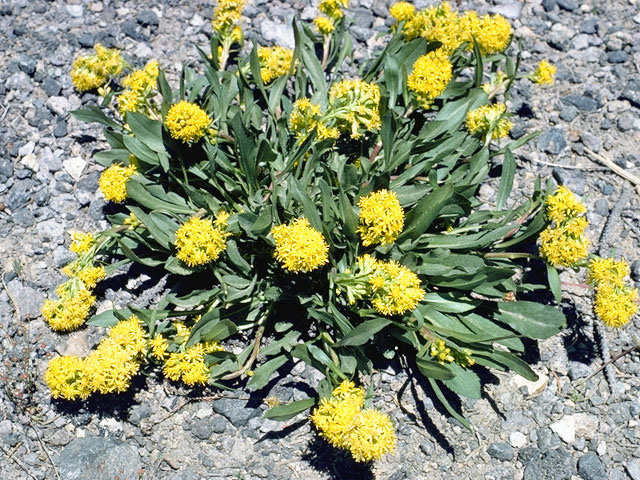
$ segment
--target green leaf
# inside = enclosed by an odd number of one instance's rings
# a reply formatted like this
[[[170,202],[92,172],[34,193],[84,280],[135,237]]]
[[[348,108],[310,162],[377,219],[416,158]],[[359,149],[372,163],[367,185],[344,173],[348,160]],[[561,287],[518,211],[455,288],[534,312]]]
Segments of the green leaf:
[[[442,365],[435,361],[421,358],[416,358],[416,364],[419,370],[425,377],[430,378],[442,380],[449,379],[453,378],[454,374],[453,373],[448,366]]]
[[[482,389],[480,380],[477,374],[468,368],[464,368],[454,363],[449,365],[454,374],[454,378],[443,380],[444,385],[455,393],[469,398],[480,399],[482,394]]]
[[[558,333],[566,327],[566,320],[564,314],[557,308],[550,306],[528,301],[518,301],[514,302],[502,302],[498,304],[499,313],[495,316],[500,320],[519,332],[531,338],[540,339],[546,339]]]
[[[527,363],[512,353],[500,351],[495,351],[485,355],[506,366],[529,381],[538,381],[538,376],[530,367]]]
[[[285,421],[294,417],[298,414],[310,408],[315,405],[317,399],[307,398],[284,405],[277,405],[268,410],[264,413],[263,418],[279,421]]]
[[[88,108],[71,111],[69,113],[74,116],[78,120],[90,123],[95,122],[100,123],[109,127],[117,128],[121,128],[121,125],[120,125],[112,119],[105,115],[103,111],[99,108],[95,106],[89,106]]]
[[[504,157],[502,168],[502,173],[498,190],[496,205],[496,210],[501,210],[512,189],[514,177],[516,169],[516,163],[511,150],[506,150]]]
[[[429,378],[428,380],[438,399],[449,413],[455,418],[469,430],[472,430],[470,425],[468,421],[458,412],[453,408],[441,390],[436,380]]]
[[[136,137],[139,140],[153,151],[158,153],[166,151],[163,141],[162,132],[162,124],[160,121],[154,120],[142,114],[135,112],[127,112],[126,117],[127,122],[132,132]]]
[[[383,329],[391,323],[391,320],[383,318],[376,318],[364,322],[354,328],[335,344],[336,347],[347,346],[358,346],[366,343],[373,338],[375,334]]]
[[[253,375],[247,385],[250,390],[259,390],[267,385],[272,375],[283,365],[290,359],[285,355],[281,355],[268,361],[253,371]]]
[[[125,308],[120,310],[108,310],[94,316],[86,322],[87,325],[103,327],[111,327],[115,325],[120,321],[122,317],[128,317],[132,315],[131,309]]]
[[[431,193],[423,198],[418,204],[413,207],[407,216],[406,227],[404,231],[398,239],[398,243],[407,238],[416,239],[420,237],[429,227],[438,215],[446,203],[450,200],[454,193],[453,187],[448,184],[436,189]]]
[[[475,37],[472,37],[475,62],[476,62],[475,68],[474,83],[475,87],[480,87],[483,83],[483,65],[482,54],[478,43]]]
[[[559,304],[562,300],[562,290],[561,283],[557,269],[553,265],[546,264],[547,274],[548,281],[550,289],[554,296],[555,301]]]
[[[425,295],[423,302],[437,311],[449,313],[462,313],[472,310],[478,306],[482,301],[469,298],[464,298],[451,292],[442,293],[436,292],[430,292]]]
[[[180,205],[157,197],[150,193],[148,189],[141,183],[134,179],[130,179],[126,184],[127,193],[130,198],[141,205],[152,210],[161,210],[169,213],[184,214],[193,214],[194,210],[184,205]],[[164,198],[169,198],[165,193]]]
[[[235,324],[228,320],[222,320],[217,323],[207,332],[200,333],[202,340],[207,341],[220,341],[225,339],[236,333],[238,330]]]

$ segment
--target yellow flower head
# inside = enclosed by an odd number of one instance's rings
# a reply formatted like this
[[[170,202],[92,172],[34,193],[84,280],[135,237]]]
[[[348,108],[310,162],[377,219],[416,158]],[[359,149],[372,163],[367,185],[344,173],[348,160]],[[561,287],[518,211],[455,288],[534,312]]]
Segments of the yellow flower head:
[[[206,133],[211,124],[211,120],[207,113],[197,105],[183,100],[172,106],[169,110],[166,117],[165,122],[172,138],[179,140],[185,143],[199,141]]]
[[[121,114],[129,111],[138,112],[145,112],[145,104],[147,100],[152,94],[156,86],[159,73],[159,65],[157,61],[152,60],[142,69],[136,70],[122,80],[122,84],[126,87],[124,92],[117,97],[119,110]]]
[[[272,47],[259,47],[257,53],[260,64],[260,72],[261,78],[264,84],[270,83],[277,78],[288,74],[291,68],[293,57],[293,50],[285,47],[277,46]]]
[[[346,448],[347,433],[352,427],[353,419],[363,406],[365,394],[363,389],[355,386],[352,382],[344,380],[332,393],[332,398],[322,398],[317,408],[313,410],[310,419],[315,426],[319,431],[320,435],[324,438],[332,445],[338,448]]]
[[[361,198],[358,203],[360,210],[358,231],[362,238],[362,242],[364,246],[393,243],[404,227],[404,212],[399,202],[396,193],[383,189]]]
[[[442,94],[452,77],[452,66],[447,54],[438,49],[418,58],[414,64],[411,72],[407,80],[407,86],[414,94],[418,102],[423,109],[429,109],[435,98]]]
[[[402,1],[393,4],[389,9],[389,14],[399,22],[408,20],[414,16],[416,9],[414,5],[407,2]]]
[[[324,35],[330,35],[335,30],[335,26],[332,20],[326,17],[319,17],[314,18],[314,23],[317,31]]]
[[[99,187],[104,196],[107,201],[111,201],[115,203],[123,203],[128,197],[126,189],[126,184],[129,179],[136,172],[136,168],[133,164],[126,167],[119,164],[115,164],[103,171],[99,180]]]
[[[332,396],[340,400],[352,400],[360,406],[364,404],[365,392],[362,387],[357,387],[354,382],[348,380],[344,380],[341,384],[334,388],[332,392]]]
[[[317,125],[322,114],[322,110],[320,106],[311,102],[311,100],[307,98],[301,98],[294,102],[292,111],[289,118],[289,123],[291,130],[295,133],[298,138],[305,136],[313,130]]]
[[[89,232],[81,232],[75,231],[71,232],[72,242],[69,248],[70,251],[77,254],[77,255],[81,255],[87,252],[94,246],[96,241],[94,235]]]
[[[486,15],[480,18],[476,29],[473,34],[477,41],[482,55],[488,55],[503,52],[509,44],[512,34],[512,30],[509,21],[499,14],[493,15]]]
[[[74,356],[63,356],[51,359],[44,375],[44,379],[51,391],[51,396],[55,399],[75,400],[88,398],[91,392],[90,391],[85,373],[84,359]]]
[[[108,337],[112,339],[124,349],[129,351],[132,357],[137,357],[142,355],[146,352],[147,340],[145,331],[143,330],[141,321],[137,316],[133,315],[127,320],[119,321],[117,324],[109,329]]]
[[[164,363],[163,372],[166,377],[174,381],[181,381],[190,386],[200,385],[204,385],[208,382],[209,376],[209,368],[205,361],[205,355],[215,352],[224,350],[217,342],[201,342],[195,344],[184,351],[169,354]],[[182,344],[186,343],[191,330],[180,324],[178,331],[182,340]]]
[[[296,218],[288,225],[280,225],[273,228],[271,232],[275,241],[275,247],[274,256],[283,268],[291,272],[309,272],[318,268],[328,262],[328,246],[321,232],[310,226],[309,221],[305,218]]]
[[[318,10],[328,16],[333,20],[337,20],[343,17],[344,13],[343,14],[342,8],[348,8],[348,0],[321,0],[321,1],[318,7]]]
[[[379,459],[388,453],[394,451],[396,444],[396,438],[393,424],[388,416],[377,410],[373,409],[366,409],[357,413],[353,418],[352,425],[346,436],[345,441],[346,447],[351,453],[354,459],[358,462],[371,462]]]
[[[74,62],[73,68],[71,72],[72,81],[76,89],[80,91],[86,91],[96,89],[107,83],[110,78],[119,74],[126,64],[118,49],[109,49],[105,48],[100,44],[96,44],[94,48],[96,54],[77,58]]]
[[[154,358],[158,360],[164,360],[168,354],[167,350],[169,346],[168,342],[164,336],[160,335],[156,335],[153,339],[149,341],[150,355]]]
[[[214,9],[212,23],[212,28],[222,36],[224,37],[229,36],[234,37],[234,31],[241,17],[242,10],[246,4],[245,0],[219,0],[217,5]]]
[[[541,256],[550,264],[557,267],[569,267],[573,266],[581,260],[587,258],[588,254],[589,241],[586,237],[570,235],[563,227],[553,228],[549,226],[539,234],[541,242],[540,251]]]
[[[208,218],[203,219],[196,217],[192,217],[177,230],[175,236],[176,257],[181,260],[186,264],[192,267],[206,264],[216,260],[222,251],[226,250],[226,238],[230,235],[225,232],[220,225],[214,225],[212,219]]]
[[[461,22],[460,18],[466,19],[466,17],[458,17],[457,12],[453,11],[448,2],[444,2],[439,5],[427,8],[411,16],[406,22],[403,28],[403,32],[407,40],[412,40],[416,38],[423,38],[430,42],[439,42],[441,45],[438,50],[445,55],[449,55],[455,51],[463,42],[470,41],[471,36],[467,22]]]
[[[451,353],[451,348],[447,347],[445,341],[440,339],[431,343],[429,352],[431,356],[436,358],[438,362],[443,365],[445,362],[452,363],[455,359]]]
[[[625,278],[629,275],[630,271],[629,264],[623,260],[617,261],[613,258],[594,258],[589,262],[588,269],[588,283],[594,287],[605,283],[620,287],[624,286],[625,282]]]
[[[511,128],[512,124],[508,119],[504,117],[506,110],[505,104],[500,103],[489,105],[484,105],[468,112],[466,118],[466,127],[469,132],[473,134],[486,135],[490,132],[493,139],[499,139],[507,136]]]
[[[553,84],[554,78],[557,70],[555,66],[545,60],[542,60],[537,67],[537,68],[533,74],[532,78],[534,82],[540,85],[548,84],[549,85]]]
[[[558,186],[554,194],[547,196],[546,209],[546,213],[549,220],[558,224],[565,222],[566,220],[586,213],[586,206],[579,200],[578,200],[570,189],[564,186]]]
[[[334,84],[329,91],[329,115],[335,119],[335,127],[342,132],[349,132],[352,139],[358,139],[366,131],[372,132],[377,130],[382,126],[379,111],[380,97],[380,90],[377,84],[357,80],[344,80]]]
[[[42,309],[43,316],[52,329],[58,331],[69,331],[74,330],[84,324],[96,299],[89,290],[84,289],[80,289],[73,295],[63,295],[61,298],[53,300],[49,299],[45,300]]]
[[[372,277],[380,277],[384,279],[383,286],[372,291],[371,296],[371,301],[375,309],[380,313],[387,316],[402,315],[415,309],[420,301],[424,298],[425,292],[421,287],[421,282],[417,275],[406,267],[394,261],[387,262],[378,262],[379,266]],[[383,282],[372,283],[372,287],[380,286]]]
[[[618,287],[611,283],[606,283],[597,287],[593,307],[596,315],[607,327],[618,328],[624,326],[638,310],[638,292],[636,288],[632,289],[626,286],[622,287]]]
[[[107,337],[101,341],[97,348],[85,359],[85,371],[91,391],[104,394],[115,393],[122,393],[129,389],[133,377],[138,374],[140,368],[140,364],[131,348],[121,344],[115,338]]]
[[[96,267],[91,264],[82,267],[74,261],[62,269],[63,273],[72,278],[76,278],[80,279],[85,289],[92,289],[96,286],[98,282],[106,277],[106,269],[101,265]]]

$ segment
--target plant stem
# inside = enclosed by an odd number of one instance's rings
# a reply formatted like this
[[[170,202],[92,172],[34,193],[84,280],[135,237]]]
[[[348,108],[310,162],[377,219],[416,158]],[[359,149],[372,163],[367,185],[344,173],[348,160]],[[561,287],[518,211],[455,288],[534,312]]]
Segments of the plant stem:
[[[245,363],[240,369],[236,371],[221,377],[221,380],[228,380],[236,378],[242,375],[251,368],[258,356],[260,347],[260,343],[263,336],[265,330],[265,326],[261,325],[257,330],[253,348],[251,355]]]
[[[518,259],[523,258],[536,259],[540,256],[522,252],[490,252],[483,255],[484,258],[495,258]]]

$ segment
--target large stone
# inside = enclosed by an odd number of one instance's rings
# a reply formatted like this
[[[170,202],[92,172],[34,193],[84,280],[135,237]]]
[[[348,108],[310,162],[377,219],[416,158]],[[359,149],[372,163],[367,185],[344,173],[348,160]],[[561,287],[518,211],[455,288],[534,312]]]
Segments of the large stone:
[[[598,480],[606,478],[606,474],[602,464],[596,453],[589,451],[578,460],[578,472],[581,477],[586,480]]]
[[[63,449],[60,455],[59,471],[61,480],[138,480],[142,472],[141,463],[138,452],[135,448],[121,441],[106,437],[85,437],[75,439]]]
[[[13,279],[7,284],[7,288],[17,303],[21,314],[23,317],[32,319],[38,317],[45,298],[43,294],[37,291],[29,286],[23,285],[21,281],[17,279]]]
[[[636,459],[627,462],[626,468],[627,472],[631,478],[633,480],[640,480],[640,460]]]
[[[629,101],[634,107],[640,108],[640,79],[636,78],[633,78],[626,84],[621,94],[620,98]]]
[[[498,443],[493,443],[488,447],[487,452],[490,456],[496,459],[503,461],[509,461],[513,460],[514,456],[514,448],[510,445],[506,443],[500,442],[496,442]]]
[[[569,480],[575,472],[575,464],[571,454],[561,448],[550,450],[540,457],[533,457],[525,464],[524,477],[525,480]]]
[[[538,142],[538,148],[548,153],[555,155],[559,154],[567,147],[567,143],[564,132],[561,128],[551,128],[541,135]]]
[[[268,42],[290,48],[295,48],[295,41],[293,32],[290,26],[284,23],[275,22],[271,20],[265,20],[260,25],[260,30],[263,38]]]
[[[213,401],[213,410],[228,419],[234,426],[239,427],[246,425],[250,419],[260,415],[260,410],[254,407],[245,406],[247,401],[229,398],[222,398]]]

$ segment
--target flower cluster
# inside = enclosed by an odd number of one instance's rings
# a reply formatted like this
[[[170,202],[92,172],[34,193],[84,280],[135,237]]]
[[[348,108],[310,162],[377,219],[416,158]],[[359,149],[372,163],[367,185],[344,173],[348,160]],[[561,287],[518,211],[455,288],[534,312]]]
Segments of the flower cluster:
[[[127,112],[140,112],[148,115],[150,112],[154,111],[148,103],[155,90],[159,73],[159,65],[157,61],[152,60],[142,69],[134,71],[122,80],[122,85],[126,88],[123,92],[119,94],[117,98],[119,111],[123,115]]]
[[[271,232],[275,242],[274,256],[284,269],[295,273],[312,271],[320,267],[328,262],[328,246],[321,232],[310,226],[309,221],[305,218],[296,218],[288,225],[280,225],[273,228]]]
[[[623,260],[617,261],[613,258],[596,258],[591,259],[588,265],[588,281],[595,291],[595,295],[593,308],[596,315],[607,326],[617,328],[625,325],[638,310],[638,291],[627,284],[626,279],[630,272],[629,265]]]
[[[453,67],[447,54],[440,49],[438,49],[418,58],[414,64],[411,72],[407,80],[407,86],[413,93],[419,105],[424,109],[428,109],[436,98],[443,92],[451,80]]]
[[[119,50],[106,48],[99,44],[94,45],[95,54],[77,58],[74,62],[71,74],[72,81],[75,88],[80,91],[86,91],[96,89],[104,85],[113,77],[119,74],[127,65],[121,55]]]
[[[259,47],[257,53],[260,65],[260,75],[263,83],[268,84],[278,78],[288,74],[291,69],[293,58],[293,50],[280,46],[272,47]]]
[[[315,26],[318,32],[325,36],[331,35],[335,29],[336,24],[344,15],[342,8],[346,8],[348,5],[348,0],[322,0],[318,6],[318,10],[328,16],[319,16],[314,19]]]
[[[458,350],[447,345],[444,340],[439,339],[432,342],[429,348],[429,354],[437,360],[442,365],[449,363],[455,362],[464,368],[475,364],[475,359],[471,358],[472,352],[469,350]]]
[[[232,37],[236,38],[241,35],[241,30],[238,24],[240,20],[243,8],[246,2],[245,0],[219,0],[218,3],[213,12],[212,25],[213,30],[219,34],[223,39]]]
[[[86,399],[93,393],[122,393],[130,387],[132,378],[139,372],[141,361],[146,352],[147,344],[146,335],[138,318],[133,316],[127,320],[121,321],[109,330],[109,334],[88,357],[66,356],[54,358],[50,362],[44,376],[45,380],[51,391],[52,397],[68,400]]]
[[[361,198],[358,203],[358,207],[360,208],[358,232],[361,236],[363,246],[369,246],[375,244],[383,244],[393,243],[404,227],[404,212],[399,202],[396,194],[385,189],[382,189]]]
[[[327,36],[334,32],[335,28],[335,25],[331,19],[326,17],[319,16],[314,19],[314,23],[317,31],[323,35]]]
[[[310,420],[318,430],[321,437],[334,447],[349,450],[355,460],[359,462],[370,462],[378,459],[395,449],[396,441],[393,424],[388,416],[374,409],[363,409],[365,394],[361,387],[356,387],[353,382],[345,380],[333,390],[331,398],[323,398],[310,416]]]
[[[379,112],[380,96],[380,90],[377,85],[359,80],[344,80],[334,84],[329,91],[329,114],[333,119],[335,128],[344,133],[350,133],[351,138],[356,139],[360,138],[365,131],[375,131],[381,127],[381,121]]]
[[[226,249],[226,239],[230,234],[224,231],[227,225],[228,213],[221,211],[216,217],[215,221],[210,218],[203,219],[198,217],[193,217],[187,221],[176,231],[174,244],[176,248],[176,257],[188,265],[192,267],[204,265],[213,261],[217,260],[221,252]]]
[[[450,4],[446,2],[436,6],[432,6],[418,12],[413,11],[403,2],[391,6],[390,13],[396,20],[405,22],[402,30],[406,40],[412,40],[416,38],[424,38],[430,42],[437,42],[441,44],[439,49],[448,55],[452,53],[464,44],[468,44],[471,49],[474,37],[477,42],[482,54],[487,55],[504,51],[509,44],[512,34],[511,26],[505,18],[499,15],[486,15],[478,18],[476,11],[469,11],[462,14],[452,10]]]
[[[567,187],[559,186],[554,194],[547,197],[546,215],[553,224],[540,233],[541,244],[540,249],[541,256],[550,264],[554,266],[571,267],[587,257],[589,242],[587,238],[583,235],[588,225],[587,220],[582,215],[586,212],[586,208]]]
[[[292,111],[289,118],[289,126],[298,138],[305,137],[319,124],[323,113],[321,106],[313,103],[309,98],[301,98],[294,102]]]
[[[189,347],[185,347],[191,333],[191,328],[188,327],[181,323],[174,323],[177,332],[175,338],[179,348],[178,352],[167,353],[168,343],[161,335],[156,336],[152,342],[152,355],[158,359],[164,361],[163,373],[168,378],[174,381],[181,381],[190,386],[203,385],[207,383],[209,376],[209,367],[205,360],[205,355],[224,350],[217,342],[199,342]]]
[[[212,121],[205,111],[196,104],[182,100],[176,104],[172,105],[166,116],[165,124],[169,130],[171,137],[185,143],[190,142],[196,142],[206,135],[210,128]]]
[[[84,324],[96,300],[91,290],[107,275],[104,266],[94,266],[97,239],[92,233],[73,232],[70,250],[78,255],[76,259],[64,267],[61,271],[70,278],[56,288],[56,294],[58,298],[45,300],[42,307],[42,315],[53,330],[60,331],[71,331]]]
[[[505,117],[506,107],[504,103],[496,103],[491,105],[484,105],[468,112],[466,118],[466,128],[470,133],[480,135],[486,138],[500,139],[507,136],[513,124]]]
[[[115,203],[123,203],[128,197],[126,188],[126,184],[129,179],[136,171],[136,167],[132,165],[125,167],[120,164],[114,164],[103,171],[99,180],[99,187],[103,195],[107,201],[111,201]]]
[[[555,66],[547,61],[543,59],[539,64],[536,69],[533,73],[531,77],[532,81],[540,85],[553,84],[554,78],[557,70]]]

